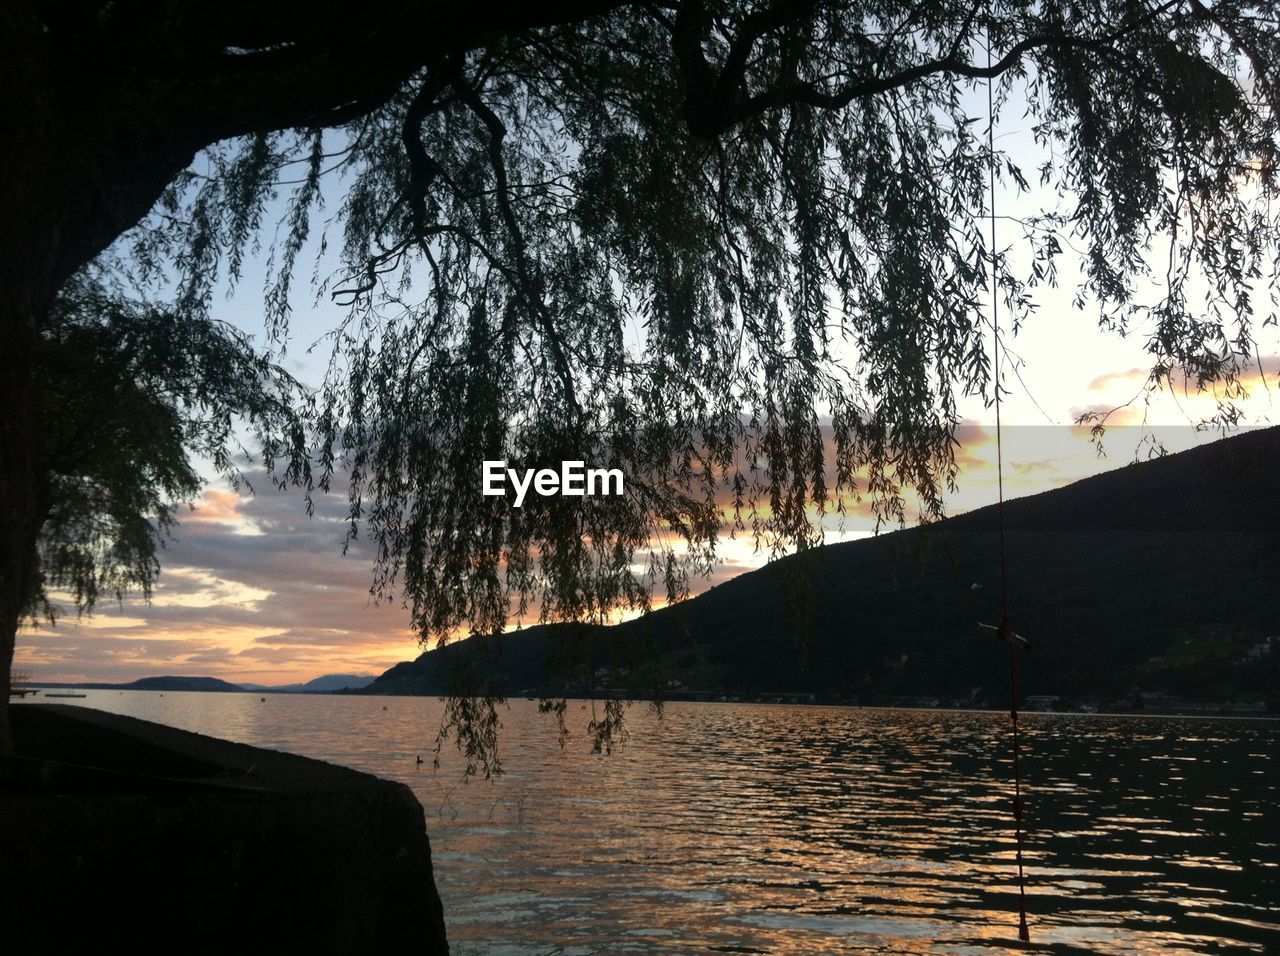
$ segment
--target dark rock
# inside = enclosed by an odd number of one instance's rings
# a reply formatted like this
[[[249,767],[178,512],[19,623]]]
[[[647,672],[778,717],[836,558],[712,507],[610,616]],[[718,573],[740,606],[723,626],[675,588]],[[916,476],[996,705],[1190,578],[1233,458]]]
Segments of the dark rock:
[[[5,939],[15,952],[59,952],[116,941],[147,952],[223,952],[240,945],[251,951],[448,953],[422,807],[406,786],[318,761],[219,740],[121,716],[68,706],[33,705],[11,707],[17,756],[5,760],[0,788],[0,877],[7,913]]]

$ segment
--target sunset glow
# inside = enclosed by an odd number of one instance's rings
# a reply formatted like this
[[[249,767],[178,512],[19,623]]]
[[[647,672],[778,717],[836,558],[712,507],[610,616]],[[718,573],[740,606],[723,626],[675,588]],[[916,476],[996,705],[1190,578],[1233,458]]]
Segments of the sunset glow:
[[[94,615],[78,619],[70,609],[54,625],[25,629],[18,644],[17,666],[31,672],[36,680],[124,682],[156,674],[197,674],[262,684],[301,682],[326,673],[376,674],[421,652],[407,609],[398,603],[374,603],[370,595],[372,557],[366,542],[357,539],[342,558],[347,503],[340,493],[317,498],[315,516],[307,519],[300,496],[276,491],[264,480],[253,497],[210,485],[190,511],[183,510],[177,530],[162,555],[162,573],[149,603],[128,597],[122,606],[104,602]],[[1003,438],[1005,495],[1010,499],[1047,491],[1152,455],[1159,444],[1172,454],[1220,436],[1183,425],[1142,428],[1128,424],[1108,429],[1101,455],[1087,429],[1024,425],[1005,428]],[[947,501],[948,514],[958,514],[993,503],[997,495],[995,435],[992,427],[972,423],[958,430],[959,488]],[[757,550],[749,532],[730,537],[727,523],[718,548],[719,563],[711,577],[690,581],[693,595],[764,564],[768,555]],[[866,538],[876,532],[870,501],[847,498],[844,517],[831,508],[819,519],[826,544]],[[1108,399],[1142,384],[1139,369],[1096,375],[1091,392]],[[1264,402],[1256,402],[1255,417],[1265,419]],[[660,590],[653,595],[655,608],[666,603]],[[522,624],[536,623],[536,608]],[[908,515],[916,505],[907,493]],[[636,613],[619,611],[617,621]],[[1120,420],[1133,422],[1128,408]]]

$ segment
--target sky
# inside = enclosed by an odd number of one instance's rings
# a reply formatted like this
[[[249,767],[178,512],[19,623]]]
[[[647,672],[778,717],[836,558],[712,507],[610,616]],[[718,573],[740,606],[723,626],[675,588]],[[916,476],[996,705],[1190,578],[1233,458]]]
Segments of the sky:
[[[127,681],[160,674],[207,675],[232,681],[272,684],[302,681],[327,673],[376,674],[421,652],[406,609],[398,603],[375,603],[370,595],[372,555],[365,541],[354,541],[344,556],[346,502],[340,488],[319,500],[310,519],[298,494],[274,490],[269,481],[258,480],[252,496],[214,484],[189,509],[182,509],[175,533],[160,556],[162,571],[150,603],[129,598],[120,606],[105,601],[93,616],[77,620],[71,610],[52,627],[25,630],[19,637],[15,667],[38,681]],[[1042,492],[1147,457],[1152,435],[1172,453],[1220,436],[1175,423],[1164,427],[1108,429],[1102,458],[1085,429],[1039,425],[1013,425],[1003,430],[1006,498]],[[959,430],[960,489],[948,502],[949,513],[960,513],[995,501],[995,430],[977,421]],[[747,540],[722,540],[721,561],[711,577],[692,581],[694,593],[761,565],[765,559]],[[824,520],[824,534],[831,544],[873,534],[870,516],[856,511],[840,527],[832,516]],[[1080,401],[1106,396],[1138,376],[1122,368],[1095,376]]]
[[[196,501],[179,511],[177,528],[160,555],[161,573],[149,603],[133,597],[120,605],[104,601],[90,618],[68,610],[53,627],[26,628],[19,635],[15,666],[36,681],[127,681],[159,674],[205,675],[261,684],[291,683],[330,673],[376,674],[421,652],[404,605],[372,600],[372,553],[359,538],[343,553],[347,526],[344,488],[317,498],[313,517],[308,517],[298,493],[278,491],[260,474],[253,494],[238,494],[222,481],[212,481]],[[1158,443],[1172,453],[1222,436],[1192,426],[1215,411],[1216,397],[1187,387],[1145,396],[1142,388],[1150,365],[1140,329],[1127,338],[1099,331],[1096,316],[1070,307],[1071,263],[1067,257],[1063,290],[1041,289],[1037,314],[1015,335],[1006,330],[1008,396],[1002,407],[1005,492],[1008,498],[1043,492],[1150,455]],[[996,501],[994,414],[979,398],[961,401],[960,488],[946,501],[949,513],[960,513]],[[1244,382],[1251,395],[1241,406],[1246,426],[1269,425],[1280,420],[1280,337],[1266,329],[1260,365]],[[306,382],[318,383],[326,350],[307,355],[305,346],[321,337],[340,318],[337,308],[304,300],[295,305],[288,367]],[[261,335],[261,261],[250,262],[240,290],[215,313],[253,334]],[[723,538],[720,563],[710,578],[691,581],[693,593],[761,565],[767,559],[746,540]],[[832,517],[823,518],[824,539],[834,543],[873,534],[871,517],[861,507],[840,524]],[[1114,410],[1101,455],[1088,430],[1073,424],[1084,412]],[[999,129],[1005,146],[1016,151],[1026,131],[1013,123]]]

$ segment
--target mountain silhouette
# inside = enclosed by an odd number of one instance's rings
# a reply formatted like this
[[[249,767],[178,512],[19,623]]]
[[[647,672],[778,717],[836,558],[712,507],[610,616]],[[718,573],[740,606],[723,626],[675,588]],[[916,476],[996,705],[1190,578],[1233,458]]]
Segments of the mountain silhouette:
[[[39,687],[120,690],[172,691],[223,692],[244,692],[247,688],[214,677],[165,675],[145,677],[126,683],[92,682],[38,682]]]
[[[366,693],[431,694],[488,686],[506,694],[592,694],[618,690],[642,697],[653,693],[747,696],[794,695],[859,702],[920,698],[956,703],[1003,705],[1008,699],[1008,648],[976,626],[1001,620],[999,511],[992,505],[939,522],[789,556],[639,619],[608,627],[554,624],[449,644],[389,669],[367,688]],[[1280,668],[1280,620],[1280,427],[1230,437],[1185,452],[1134,464],[1005,504],[1010,616],[1016,630],[1033,644],[1022,665],[1022,691],[1079,701],[1134,702],[1160,694],[1196,700],[1276,699]]]

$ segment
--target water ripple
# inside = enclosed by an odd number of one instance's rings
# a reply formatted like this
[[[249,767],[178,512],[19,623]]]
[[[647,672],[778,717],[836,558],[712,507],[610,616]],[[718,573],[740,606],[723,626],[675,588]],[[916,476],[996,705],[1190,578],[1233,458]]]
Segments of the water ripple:
[[[459,764],[446,752],[441,771],[416,767],[415,756],[430,751],[440,703],[418,698],[274,697],[92,692],[86,703],[221,736],[307,754],[407,782],[425,806],[453,949],[458,954],[739,953],[990,953],[1018,951],[1008,723],[1002,714],[710,704],[670,704],[663,719],[636,711],[627,747],[610,758],[592,757],[575,737],[563,748],[531,702],[515,701],[502,717],[505,775],[496,782],[459,785]],[[1033,949],[1088,953],[1280,952],[1280,803],[1276,770],[1280,724],[1270,721],[1046,715],[1026,716],[1023,773],[1028,789],[1026,860]]]

